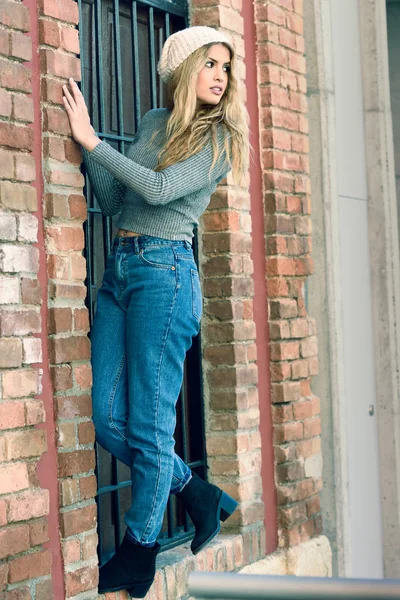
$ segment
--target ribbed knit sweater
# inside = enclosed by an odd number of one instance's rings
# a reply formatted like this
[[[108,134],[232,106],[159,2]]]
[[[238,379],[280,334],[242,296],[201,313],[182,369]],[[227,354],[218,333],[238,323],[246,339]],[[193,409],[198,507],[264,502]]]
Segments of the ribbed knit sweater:
[[[103,140],[91,151],[83,150],[85,165],[97,199],[104,215],[120,214],[117,224],[119,228],[125,229],[138,233],[167,239],[192,241],[194,227],[209,203],[211,195],[215,190],[219,181],[226,176],[230,168],[225,156],[217,160],[209,176],[209,172],[213,159],[213,150],[211,138],[200,152],[185,160],[174,164],[159,172],[153,170],[157,165],[157,156],[166,141],[166,127],[171,111],[163,108],[148,111],[144,116],[126,156],[117,151]],[[224,132],[222,126],[218,125],[218,147],[223,148]],[[150,144],[153,133],[158,130],[162,131]]]

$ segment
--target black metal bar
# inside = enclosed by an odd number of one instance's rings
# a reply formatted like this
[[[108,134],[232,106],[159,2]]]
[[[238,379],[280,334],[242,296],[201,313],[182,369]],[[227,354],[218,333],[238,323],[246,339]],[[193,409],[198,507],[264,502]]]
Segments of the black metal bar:
[[[99,488],[97,492],[97,496],[103,495],[104,494],[113,492],[118,489],[122,489],[128,487],[130,487],[132,483],[131,481],[122,481],[124,482],[120,482],[116,485],[102,486],[104,487]]]
[[[167,507],[167,520],[168,534],[168,538],[172,538],[174,534],[173,525],[174,518],[171,495],[168,500]]]
[[[140,87],[140,77],[139,54],[138,34],[137,15],[137,2],[132,0],[132,14],[131,18],[132,38],[133,69],[134,79],[134,87],[135,109],[135,130],[136,132],[141,119],[141,110]]]
[[[114,29],[114,41],[115,61],[116,83],[117,107],[117,119],[118,135],[123,137],[124,133],[123,99],[122,78],[121,49],[120,36],[119,1],[120,0],[113,0],[114,12],[114,17],[113,21]],[[123,140],[120,140],[119,149],[124,155],[125,152],[125,145]]]
[[[194,572],[189,574],[188,583],[189,595],[198,599],[259,600],[332,600],[368,600],[391,600],[400,598],[400,580],[336,579],[328,578],[281,576],[217,573],[202,573]]]
[[[96,64],[96,78],[97,86],[96,86],[98,98],[99,122],[100,126],[99,128],[104,132],[106,128],[105,123],[104,88],[103,81],[103,67],[102,44],[101,45],[102,38],[101,0],[96,0],[95,11],[95,25],[96,23],[95,32],[96,56],[97,57]]]
[[[157,93],[156,74],[155,51],[154,26],[154,8],[150,6],[148,16],[148,25],[149,47],[150,74],[150,83],[151,103],[152,109],[157,108]]]
[[[184,3],[184,0],[182,0],[182,5],[173,4],[170,0],[138,0],[140,4],[156,8],[184,18],[187,17],[187,9]]]

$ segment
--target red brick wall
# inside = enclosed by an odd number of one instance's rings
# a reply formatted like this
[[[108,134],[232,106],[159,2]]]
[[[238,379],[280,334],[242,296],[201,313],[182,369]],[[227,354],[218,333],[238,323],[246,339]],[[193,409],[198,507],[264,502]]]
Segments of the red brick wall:
[[[240,507],[226,523],[224,531],[241,531],[250,548],[253,543],[258,549],[247,557],[249,562],[256,559],[265,552],[265,533],[263,529],[264,507],[261,497],[262,485],[260,473],[261,453],[259,398],[257,387],[258,382],[256,335],[253,310],[254,283],[253,275],[249,179],[243,188],[235,187],[229,176],[213,196],[202,221],[201,245],[202,249],[201,270],[205,303],[202,330],[203,334],[206,417],[207,453],[211,479],[240,501]],[[238,74],[244,81],[246,73],[244,62],[244,29],[241,0],[229,2],[193,0],[190,25],[206,25],[220,27],[232,38],[238,57]],[[261,548],[257,545],[260,538]]]
[[[41,141],[37,70],[35,14],[30,3],[3,1],[0,6],[0,275],[0,431],[0,590],[11,584],[16,590],[6,598],[52,597],[53,591],[50,575],[55,574],[60,564],[56,557],[59,547],[56,485],[47,485],[45,471],[56,471],[55,455],[51,447],[54,430],[47,358],[46,329],[46,260],[43,248],[40,163],[40,145]]]
[[[279,546],[295,545],[321,532],[320,502],[318,493],[322,484],[321,473],[319,399],[312,394],[310,383],[318,369],[315,321],[307,315],[304,299],[304,286],[307,276],[312,273],[309,170],[308,159],[308,133],[303,25],[303,0],[255,0],[255,17],[258,49],[257,60],[259,87],[260,143],[262,156],[265,238],[271,362],[272,401],[278,502]]]
[[[55,416],[57,428],[58,468],[60,499],[60,528],[62,552],[65,574],[65,590],[67,598],[95,588],[98,576],[97,563],[96,505],[94,499],[96,491],[94,443],[94,429],[91,419],[91,374],[88,312],[84,303],[87,291],[84,282],[86,275],[86,262],[82,254],[84,243],[83,223],[87,218],[86,202],[82,192],[84,181],[80,168],[82,158],[79,146],[71,139],[68,119],[62,104],[62,86],[69,76],[80,81],[79,45],[77,25],[79,20],[77,3],[73,0],[40,0],[39,5],[39,26],[41,85],[41,106],[43,113],[43,161],[45,182],[44,193],[44,220],[49,284],[48,302],[49,308],[48,329],[49,357],[55,404]]]

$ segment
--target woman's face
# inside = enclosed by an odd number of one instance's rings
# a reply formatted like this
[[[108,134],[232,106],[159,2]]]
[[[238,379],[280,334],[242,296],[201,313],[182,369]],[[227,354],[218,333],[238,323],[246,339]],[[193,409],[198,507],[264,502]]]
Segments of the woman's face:
[[[214,44],[209,49],[205,64],[199,73],[196,85],[197,105],[206,104],[210,104],[217,105],[225,92],[226,88],[228,84],[230,67],[230,52],[228,48],[222,44]]]

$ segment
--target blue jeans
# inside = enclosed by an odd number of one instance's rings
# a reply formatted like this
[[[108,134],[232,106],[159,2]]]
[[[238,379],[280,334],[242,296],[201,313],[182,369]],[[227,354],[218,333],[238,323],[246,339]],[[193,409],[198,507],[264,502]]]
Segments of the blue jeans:
[[[97,441],[120,460],[131,467],[132,479],[132,505],[125,515],[128,536],[133,542],[146,546],[154,545],[159,532],[170,491],[174,493],[180,492],[192,476],[191,469],[175,454],[173,437],[176,421],[176,404],[182,384],[185,355],[199,331],[202,311],[202,298],[198,271],[189,242],[167,240],[150,236],[114,238],[112,253],[108,256],[102,285],[98,292],[97,308],[91,333],[93,380],[93,416]]]

